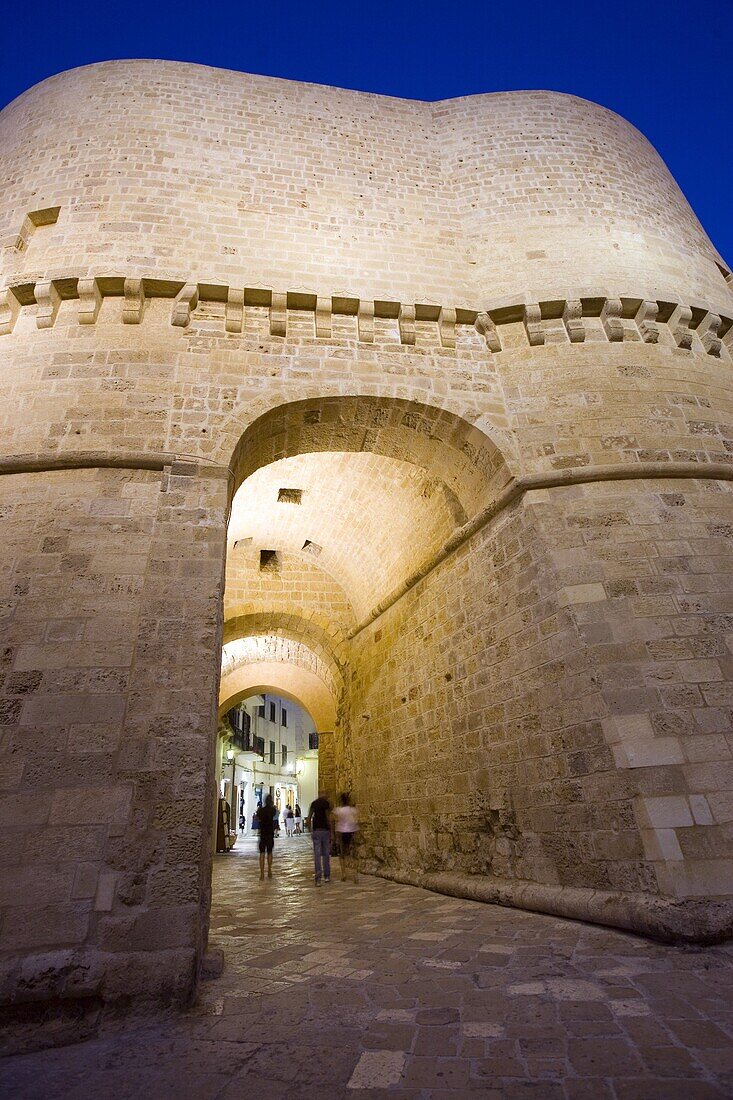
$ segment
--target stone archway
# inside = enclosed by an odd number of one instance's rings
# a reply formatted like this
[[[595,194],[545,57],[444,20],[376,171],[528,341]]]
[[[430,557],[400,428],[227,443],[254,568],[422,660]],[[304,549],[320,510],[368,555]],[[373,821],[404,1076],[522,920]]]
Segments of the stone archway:
[[[352,394],[316,397],[271,408],[245,429],[232,458],[235,491],[228,531],[227,585],[225,592],[224,655],[238,638],[261,652],[250,655],[272,663],[271,682],[308,678],[296,648],[302,644],[318,667],[309,669],[316,681],[298,688],[313,695],[317,685],[327,684],[336,702],[335,746],[344,780],[351,783],[350,717],[344,703],[354,675],[361,684],[366,670],[352,669],[353,639],[363,618],[372,614],[418,570],[425,568],[451,538],[498,497],[509,476],[501,452],[479,429],[446,409],[403,398]],[[248,686],[263,678],[255,660],[245,661],[246,670],[230,671],[224,658],[222,693],[238,690],[238,677]]]

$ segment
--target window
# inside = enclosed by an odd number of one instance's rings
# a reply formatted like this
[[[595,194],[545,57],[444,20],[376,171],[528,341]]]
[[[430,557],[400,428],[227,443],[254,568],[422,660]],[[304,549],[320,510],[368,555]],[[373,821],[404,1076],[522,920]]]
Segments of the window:
[[[271,740],[269,743],[269,760],[270,764],[275,764],[275,755],[276,747],[275,742]]]
[[[270,722],[275,723],[276,721],[276,707],[275,703],[270,703],[270,716],[269,718]]]
[[[287,727],[287,712],[285,707],[282,707],[281,716],[281,723],[282,727]]]
[[[288,759],[288,749],[286,745],[282,745],[281,750],[281,765],[283,770],[287,767]]]
[[[262,704],[257,707],[258,718],[265,719],[265,704]]]

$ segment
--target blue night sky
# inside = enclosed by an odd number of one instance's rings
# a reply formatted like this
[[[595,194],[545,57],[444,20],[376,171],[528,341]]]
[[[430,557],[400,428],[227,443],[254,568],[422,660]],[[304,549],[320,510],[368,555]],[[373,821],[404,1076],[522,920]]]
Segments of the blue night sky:
[[[139,4],[50,3],[40,0],[7,10],[0,49],[0,106],[51,74],[83,64],[122,57],[165,58],[426,100],[490,91],[538,88],[569,92],[607,105],[635,124],[659,150],[722,255],[733,265],[733,226],[731,188],[733,172],[731,46],[733,39],[733,0],[619,0],[609,5],[587,0],[503,2],[415,3],[368,0],[362,4],[317,0],[313,3],[233,1],[209,6],[186,1]]]

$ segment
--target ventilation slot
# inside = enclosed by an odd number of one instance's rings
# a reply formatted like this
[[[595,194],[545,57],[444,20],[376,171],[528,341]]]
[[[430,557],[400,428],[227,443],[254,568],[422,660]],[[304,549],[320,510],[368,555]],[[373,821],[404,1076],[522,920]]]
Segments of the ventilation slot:
[[[277,551],[266,549],[260,550],[260,562],[259,569],[263,572],[276,573],[280,571],[280,560]]]
[[[234,542],[232,548],[233,550],[242,549],[251,546],[252,542],[252,537],[247,537],[245,538],[239,539]]]
[[[303,545],[302,551],[313,556],[318,556],[322,550],[322,546],[310,540],[306,540]]]
[[[279,503],[286,503],[300,505],[302,501],[303,490],[295,488],[280,488],[278,491],[278,495],[277,499]]]

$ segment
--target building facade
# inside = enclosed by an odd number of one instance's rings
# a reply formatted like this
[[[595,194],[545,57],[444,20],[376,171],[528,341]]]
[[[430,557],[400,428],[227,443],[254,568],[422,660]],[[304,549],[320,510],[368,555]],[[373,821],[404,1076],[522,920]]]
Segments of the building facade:
[[[488,94],[437,103],[412,102],[174,63],[129,61],[93,65],[43,81],[0,114],[2,276],[0,280],[2,595],[2,1001],[23,1020],[34,1004],[54,1005],[82,1028],[112,1002],[179,1003],[192,995],[207,942],[218,717],[254,693],[299,700],[318,730],[320,783],[330,792],[349,788],[361,808],[363,862],[375,871],[457,892],[691,941],[731,933],[733,556],[731,359],[733,311],[732,277],[659,157],[632,125],[594,103],[546,92]]]
[[[220,724],[220,744],[218,758],[219,794],[230,805],[230,820],[241,836],[252,835],[254,814],[269,793],[272,797],[281,819],[286,808],[294,808],[299,804],[304,813],[313,797],[310,776],[314,756],[317,764],[317,735],[310,717],[297,703],[267,693],[250,697],[229,710]]]

